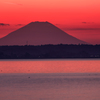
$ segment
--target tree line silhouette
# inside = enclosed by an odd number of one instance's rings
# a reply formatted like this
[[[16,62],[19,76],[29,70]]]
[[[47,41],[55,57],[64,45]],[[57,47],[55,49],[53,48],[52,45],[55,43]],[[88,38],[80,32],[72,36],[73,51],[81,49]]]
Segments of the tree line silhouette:
[[[65,58],[100,58],[100,45],[90,45],[84,44],[80,45],[79,43],[79,45],[75,45],[71,44],[70,45],[66,44],[61,44],[55,45],[50,44],[46,45],[40,45],[36,46],[32,45],[18,46],[19,45],[11,46],[0,46],[0,59],[50,59]]]

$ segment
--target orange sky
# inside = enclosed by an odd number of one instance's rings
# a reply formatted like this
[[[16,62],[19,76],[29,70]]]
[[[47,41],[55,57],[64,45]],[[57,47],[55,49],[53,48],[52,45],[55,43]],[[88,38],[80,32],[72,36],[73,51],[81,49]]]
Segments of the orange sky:
[[[17,24],[21,24],[25,25],[33,21],[48,21],[64,30],[65,31],[69,34],[74,36],[82,40],[95,44],[97,43],[100,44],[100,5],[100,0],[1,0],[0,2],[0,37],[1,37],[16,29],[17,29],[22,26],[21,25],[17,25]],[[1,24],[2,22],[4,25]],[[10,25],[5,25],[8,24]]]

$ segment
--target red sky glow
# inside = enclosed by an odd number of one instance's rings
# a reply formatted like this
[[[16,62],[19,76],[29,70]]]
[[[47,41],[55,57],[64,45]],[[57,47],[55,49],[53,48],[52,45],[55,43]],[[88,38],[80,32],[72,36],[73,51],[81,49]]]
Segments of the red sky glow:
[[[93,44],[100,44],[100,5],[100,0],[3,0],[1,1],[0,2],[0,38],[17,29],[33,21],[47,21],[57,26],[69,34],[77,38]],[[8,24],[10,25],[7,25]]]

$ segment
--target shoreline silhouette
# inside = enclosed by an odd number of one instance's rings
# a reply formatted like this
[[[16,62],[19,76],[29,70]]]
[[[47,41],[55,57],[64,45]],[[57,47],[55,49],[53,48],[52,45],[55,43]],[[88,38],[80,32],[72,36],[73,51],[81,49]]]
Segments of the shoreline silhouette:
[[[59,44],[57,45],[49,44],[47,45],[36,45],[38,46],[31,45],[17,46],[19,45],[11,46],[0,46],[0,59],[57,59],[72,58],[70,59],[77,58],[100,58],[100,45],[94,45],[82,44],[77,45],[69,44],[71,45],[67,44]]]

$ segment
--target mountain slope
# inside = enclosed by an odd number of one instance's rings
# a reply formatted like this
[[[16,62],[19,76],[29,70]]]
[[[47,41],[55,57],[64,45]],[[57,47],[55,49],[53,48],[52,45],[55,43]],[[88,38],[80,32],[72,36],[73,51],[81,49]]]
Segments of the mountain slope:
[[[65,44],[86,44],[86,42],[80,40],[66,33],[52,24],[48,22],[32,22],[27,25],[13,32],[12,32],[6,36],[0,39],[0,45],[27,45],[25,44],[32,45],[39,45],[43,44],[41,45],[48,44],[62,44],[60,43]]]

